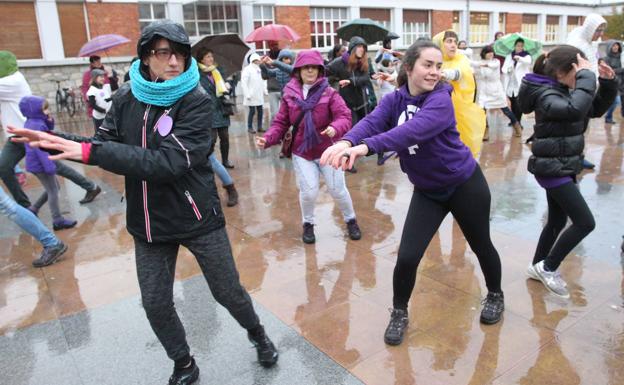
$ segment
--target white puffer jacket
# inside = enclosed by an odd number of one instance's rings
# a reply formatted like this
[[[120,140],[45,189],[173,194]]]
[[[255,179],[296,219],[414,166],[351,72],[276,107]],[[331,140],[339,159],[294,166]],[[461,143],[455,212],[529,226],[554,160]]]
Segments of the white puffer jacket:
[[[568,36],[567,40],[567,44],[577,47],[584,53],[591,64],[592,69],[596,75],[598,73],[598,57],[597,42],[595,45],[592,40],[594,34],[600,25],[606,24],[606,20],[600,14],[590,13],[585,19],[583,25],[572,30]]]

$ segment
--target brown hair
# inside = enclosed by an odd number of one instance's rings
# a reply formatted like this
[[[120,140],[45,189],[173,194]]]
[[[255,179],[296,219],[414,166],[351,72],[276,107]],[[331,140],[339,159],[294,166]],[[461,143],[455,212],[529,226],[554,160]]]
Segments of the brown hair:
[[[549,52],[539,56],[535,62],[533,69],[534,73],[547,76],[556,79],[557,77],[557,73],[565,74],[573,69],[573,64],[577,63],[577,54],[581,54],[581,57],[586,58],[585,54],[579,48],[569,45],[560,45]]]
[[[454,38],[456,41],[457,43],[458,37],[457,33],[451,30],[446,30],[443,36],[443,41],[444,41],[448,38]]]
[[[436,49],[440,52],[440,48],[437,45],[430,41],[426,40],[419,40],[412,44],[406,51],[403,57],[401,67],[397,79],[397,83],[399,87],[400,87],[407,83],[408,79],[407,73],[413,69],[415,63],[420,56],[422,51],[428,48],[432,48]]]
[[[355,53],[356,49],[354,48],[351,53],[348,61],[347,66],[349,71],[353,71],[357,69],[361,70],[363,72],[368,73],[369,68],[368,61],[368,57],[365,50],[364,54],[362,58],[357,58]]]
[[[42,107],[42,111],[43,111],[49,108],[49,104],[47,100],[44,100]]]

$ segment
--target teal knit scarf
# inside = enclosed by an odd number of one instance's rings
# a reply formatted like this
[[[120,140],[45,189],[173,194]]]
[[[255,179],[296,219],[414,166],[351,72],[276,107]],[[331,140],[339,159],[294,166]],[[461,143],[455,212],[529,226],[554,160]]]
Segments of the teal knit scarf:
[[[197,64],[195,59],[191,57],[191,63],[189,68],[180,75],[172,79],[161,82],[155,82],[146,80],[140,72],[140,67],[141,61],[137,60],[130,66],[131,91],[135,98],[144,103],[161,107],[167,107],[172,105],[185,95],[196,87],[199,81],[199,73]]]

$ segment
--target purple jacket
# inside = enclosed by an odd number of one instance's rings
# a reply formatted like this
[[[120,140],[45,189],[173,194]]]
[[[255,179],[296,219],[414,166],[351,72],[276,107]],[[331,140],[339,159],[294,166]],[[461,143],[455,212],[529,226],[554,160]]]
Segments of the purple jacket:
[[[54,130],[54,121],[43,113],[44,98],[37,96],[27,96],[22,98],[19,104],[20,110],[27,119],[24,125],[25,128],[39,131],[48,132]],[[32,173],[43,173],[53,175],[56,173],[56,167],[54,162],[48,158],[49,154],[42,150],[25,145],[26,155],[26,170]]]
[[[324,150],[340,139],[351,127],[351,112],[338,92],[331,87],[327,87],[312,112],[316,129],[321,139],[321,143],[302,153],[298,149],[303,141],[304,133],[304,119],[301,119],[296,136],[293,141],[293,153],[308,160],[314,160],[320,158]],[[295,123],[299,116],[301,111],[295,100],[304,98],[302,84],[294,75],[284,88],[279,111],[273,120],[269,129],[264,135],[267,147],[278,144],[291,125]],[[294,66],[295,70],[305,65],[317,65],[323,68],[323,61],[321,56],[316,54],[311,50],[299,52]],[[319,133],[331,126],[337,131],[333,139]],[[317,84],[324,75],[324,70],[321,70]]]
[[[476,167],[476,163],[469,150],[460,139],[457,129],[451,97],[452,86],[441,82],[433,91],[415,96],[410,96],[407,86],[403,86],[396,92],[386,95],[376,109],[353,127],[343,138],[355,144],[363,142],[375,153],[390,151],[398,152],[401,168],[408,176],[417,189],[424,191],[434,191],[447,189],[459,185],[469,179]]]

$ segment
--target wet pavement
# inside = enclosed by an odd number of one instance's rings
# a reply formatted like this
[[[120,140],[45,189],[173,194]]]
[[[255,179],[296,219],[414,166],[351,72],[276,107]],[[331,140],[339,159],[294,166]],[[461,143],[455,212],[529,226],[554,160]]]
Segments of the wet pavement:
[[[592,121],[585,155],[597,168],[580,176],[580,188],[594,214],[598,227],[564,261],[561,271],[572,295],[568,301],[555,298],[538,282],[527,279],[524,272],[532,257],[546,214],[546,195],[525,168],[531,150],[513,135],[500,113],[491,119],[492,130],[479,160],[492,191],[491,233],[502,260],[506,309],[503,321],[490,327],[479,324],[480,302],[487,292],[477,261],[452,217],[447,217],[426,252],[410,304],[410,325],[405,342],[396,348],[382,342],[392,298],[392,272],[412,187],[394,158],[380,168],[371,157],[358,165],[358,173],[346,175],[363,236],[360,241],[349,241],[340,213],[323,186],[317,202],[316,245],[303,245],[297,191],[290,161],[278,159],[277,148],[262,152],[255,149],[239,115],[230,130],[231,160],[237,168],[230,170],[240,194],[239,206],[224,209],[229,234],[241,276],[282,355],[278,366],[268,371],[259,367],[244,332],[212,298],[191,253],[182,248],[177,265],[176,302],[202,373],[202,383],[237,384],[608,384],[624,384],[624,256],[619,252],[624,230],[622,212],[624,193],[624,122],[606,126],[601,119]],[[122,178],[94,167],[70,163],[96,181],[105,191],[89,205],[78,204],[85,191],[61,178],[61,209],[80,222],[77,228],[56,232],[70,247],[60,263],[39,270],[30,265],[42,247],[3,216],[0,221],[0,384],[164,384],[172,366],[151,331],[140,306],[132,240],[125,228]],[[60,119],[61,130],[86,133],[91,130],[87,119]],[[26,190],[31,199],[43,190],[31,175]],[[45,206],[39,217],[51,227],[50,212]],[[524,138],[530,136],[531,117],[527,117]]]

